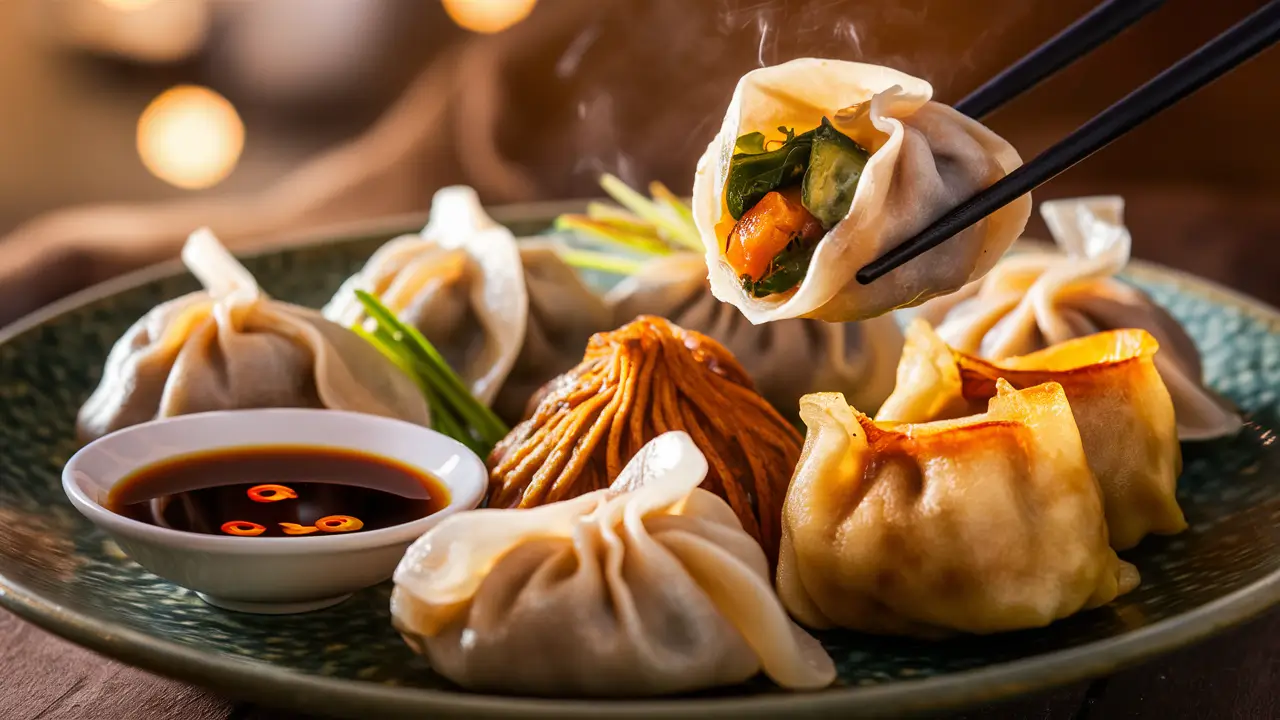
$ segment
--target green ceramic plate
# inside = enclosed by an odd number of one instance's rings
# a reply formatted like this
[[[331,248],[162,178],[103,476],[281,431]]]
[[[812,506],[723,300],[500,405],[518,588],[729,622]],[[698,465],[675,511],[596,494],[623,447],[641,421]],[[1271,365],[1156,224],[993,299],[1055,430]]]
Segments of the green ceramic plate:
[[[1280,421],[1280,313],[1206,282],[1136,263],[1128,275],[1183,321],[1200,346],[1211,385],[1243,409],[1249,424],[1239,438],[1187,447],[1179,495],[1191,527],[1178,537],[1148,540],[1124,556],[1141,568],[1143,585],[1120,601],[1040,630],[939,642],[880,639],[837,631],[820,636],[840,668],[839,683],[825,692],[785,694],[763,681],[692,696],[649,701],[577,702],[466,694],[437,676],[399,640],[388,621],[388,587],[373,588],[332,609],[307,615],[271,617],[235,614],[208,607],[191,593],[144,572],[70,507],[60,488],[60,468],[77,447],[72,430],[76,411],[95,385],[108,348],[135,319],[159,302],[197,288],[195,281],[175,266],[156,268],[91,289],[15,326],[0,336],[0,603],[36,623],[93,649],[146,668],[265,703],[356,716],[624,717],[654,714],[709,717],[902,714],[963,706],[1102,674],[1196,640],[1255,615],[1280,600],[1280,445],[1273,444]],[[250,258],[248,266],[275,297],[319,307],[385,238],[421,225],[414,219],[346,233]],[[560,207],[503,208],[494,214],[521,235],[540,231]]]

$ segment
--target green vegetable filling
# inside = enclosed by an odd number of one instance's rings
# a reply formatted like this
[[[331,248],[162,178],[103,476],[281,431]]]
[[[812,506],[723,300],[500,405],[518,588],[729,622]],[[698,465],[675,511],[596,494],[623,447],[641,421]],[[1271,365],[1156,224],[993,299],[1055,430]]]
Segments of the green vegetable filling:
[[[737,222],[769,192],[801,185],[801,204],[827,231],[841,220],[850,210],[859,180],[871,154],[832,125],[828,118],[823,117],[820,126],[797,136],[792,128],[778,127],[786,137],[779,148],[768,151],[765,136],[759,132],[744,134],[737,139],[725,186],[725,201],[731,216]],[[807,273],[817,242],[803,242],[797,237],[772,261],[769,271],[756,282],[744,275],[740,279],[745,290],[757,298],[788,291],[797,286]]]
[[[741,136],[736,145],[737,150],[760,148],[760,152],[737,152],[732,156],[725,191],[726,202],[731,216],[737,220],[771,191],[801,182],[808,167],[813,137],[813,131],[796,136],[793,130],[779,126],[779,130],[788,136],[780,148],[764,151],[763,135],[757,132]]]
[[[835,129],[824,116],[821,126],[815,130],[809,166],[804,175],[802,186],[802,204],[828,230],[845,217],[851,207],[858,182],[869,159],[869,153],[847,136]]]
[[[806,274],[816,248],[816,243],[804,243],[797,237],[780,253],[773,260],[769,269],[758,281],[753,281],[747,274],[740,277],[743,288],[754,297],[761,298],[773,294],[787,292],[800,284]]]

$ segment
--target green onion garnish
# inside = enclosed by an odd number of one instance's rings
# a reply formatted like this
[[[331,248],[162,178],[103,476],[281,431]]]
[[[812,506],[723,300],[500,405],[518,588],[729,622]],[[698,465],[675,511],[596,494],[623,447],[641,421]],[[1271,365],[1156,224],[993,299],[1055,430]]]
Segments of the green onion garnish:
[[[566,214],[557,218],[555,224],[557,230],[573,232],[604,245],[607,250],[617,250],[639,258],[612,255],[608,253],[560,247],[558,251],[567,263],[577,268],[626,275],[634,273],[646,259],[675,252],[703,252],[702,244],[689,206],[658,181],[651,183],[649,189],[652,199],[645,197],[614,176],[605,173],[600,180],[600,185],[621,207],[599,202],[589,202],[586,214]]]
[[[463,443],[484,459],[495,445],[507,435],[509,428],[486,406],[477,400],[436,349],[418,330],[402,322],[374,296],[358,289],[355,294],[374,323],[372,330],[357,326],[353,329],[415,380],[426,397],[434,429]]]
[[[600,185],[614,200],[665,234],[668,240],[684,249],[701,252],[704,248],[693,222],[691,210],[659,183],[651,183],[651,191],[656,187],[661,189],[656,195],[657,202],[650,200],[628,186],[615,176],[606,174],[601,177]]]

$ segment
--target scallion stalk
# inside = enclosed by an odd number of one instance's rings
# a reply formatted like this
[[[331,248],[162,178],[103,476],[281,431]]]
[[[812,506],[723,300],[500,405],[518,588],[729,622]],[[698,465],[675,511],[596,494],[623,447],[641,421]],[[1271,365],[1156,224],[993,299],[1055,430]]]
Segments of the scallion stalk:
[[[687,249],[701,251],[702,245],[695,228],[691,230],[691,226],[681,221],[679,216],[671,217],[654,201],[646,198],[613,175],[605,174],[600,178],[600,185],[615,201],[642,219],[652,224],[661,232],[665,232],[668,239]],[[693,219],[690,211],[689,218]]]
[[[464,443],[483,457],[509,432],[509,428],[486,406],[477,400],[432,344],[416,329],[402,322],[373,296],[358,289],[355,294],[374,323],[372,331],[360,327],[352,328],[415,380],[423,392],[431,411],[433,428]]]
[[[634,274],[644,265],[643,261],[622,257],[614,254],[560,247],[556,251],[566,263],[577,268],[627,276]]]
[[[669,254],[672,249],[655,234],[646,235],[633,232],[621,225],[580,215],[561,215],[556,220],[554,225],[557,230],[577,232],[608,245],[614,246],[622,250],[650,255],[658,255]]]

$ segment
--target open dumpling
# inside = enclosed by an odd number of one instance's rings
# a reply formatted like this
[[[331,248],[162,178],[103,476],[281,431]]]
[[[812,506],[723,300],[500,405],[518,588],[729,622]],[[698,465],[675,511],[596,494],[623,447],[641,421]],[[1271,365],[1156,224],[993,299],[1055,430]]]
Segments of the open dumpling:
[[[885,316],[857,323],[830,323],[803,319],[787,320],[761,325],[750,324],[731,306],[716,299],[709,290],[702,255],[681,252],[648,261],[640,270],[616,286],[605,298],[614,311],[614,325],[623,325],[641,315],[658,315],[719,341],[742,363],[762,396],[788,416],[795,417],[800,396],[814,391],[839,391],[859,407],[876,409],[893,389],[894,370],[903,345],[901,330],[891,317]]]
[[[793,617],[811,628],[843,627],[871,633],[934,636],[950,632],[987,633],[1043,626],[1081,610],[1105,604],[1138,585],[1137,569],[1119,559],[1109,544],[1101,494],[1087,461],[1063,388],[1053,382],[1020,391],[999,380],[986,414],[924,424],[879,423],[849,407],[840,394],[820,393],[802,398],[801,414],[809,433],[783,508],[783,536],[777,576],[778,594]]]
[[[897,387],[876,416],[876,420],[917,423],[956,418],[980,412],[996,394],[996,382],[1002,378],[1015,388],[1027,388],[1053,381],[1063,386],[1090,465],[1102,489],[1111,545],[1118,550],[1134,547],[1147,533],[1172,534],[1186,529],[1186,522],[1176,499],[1176,482],[1182,466],[1172,402],[1153,361],[1160,347],[1149,333],[1135,329],[1100,333],[1064,342],[1031,354],[990,362],[950,349],[925,321],[917,319],[908,327],[906,348],[899,366]]]
[[[789,620],[772,588],[766,557],[723,500],[700,488],[709,466],[687,433],[671,431],[652,440],[626,465],[617,486],[535,509],[471,511],[446,519],[413,544],[395,572],[392,611],[395,626],[437,672],[469,689],[543,695],[630,696],[681,692],[745,681],[762,670],[778,684],[794,690],[826,687],[836,677],[833,663],[820,644]]]
[[[999,180],[1022,163],[1012,146],[980,123],[930,99],[933,89],[926,81],[882,66],[806,57],[748,73],[739,81],[721,128],[699,162],[694,181],[693,208],[714,296],[737,307],[753,324],[802,317],[834,321],[862,320],[949,293],[983,276],[1021,233],[1031,212],[1030,196],[1021,197],[917,260],[868,285],[859,284],[854,275],[863,266],[919,232],[939,216]]]
[[[419,386],[377,350],[350,330],[329,321],[313,310],[273,300],[263,293],[250,273],[231,256],[208,230],[199,230],[189,238],[181,254],[184,263],[206,288],[159,305],[136,322],[109,352],[100,384],[78,413],[78,431],[83,439],[92,439],[119,429],[153,419],[205,411],[270,407],[320,407],[381,415],[429,425],[428,408]]]
[[[1173,400],[1181,440],[1203,440],[1235,434],[1242,427],[1240,417],[1203,385],[1201,359],[1193,341],[1175,319],[1145,293],[1115,277],[1129,261],[1132,238],[1123,223],[1123,200],[1116,195],[1044,202],[1040,211],[1061,251],[1016,253],[1002,260],[987,277],[953,295],[931,301],[918,310],[918,316],[928,320],[950,347],[994,361],[1021,355],[1080,336],[1112,329],[1139,328],[1151,333],[1161,348],[1154,361]]]

